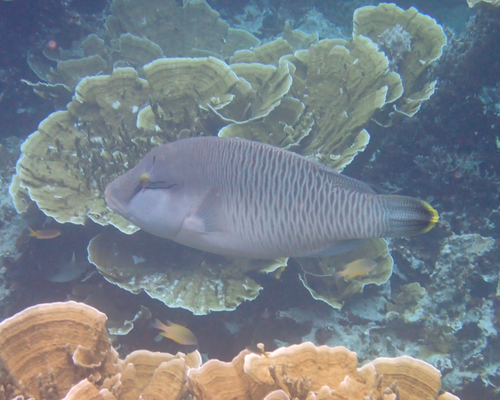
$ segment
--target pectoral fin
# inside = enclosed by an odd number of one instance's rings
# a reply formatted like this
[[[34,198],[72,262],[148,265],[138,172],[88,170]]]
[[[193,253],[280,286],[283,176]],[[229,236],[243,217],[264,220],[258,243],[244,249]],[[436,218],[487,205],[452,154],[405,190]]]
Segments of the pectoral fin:
[[[205,234],[224,230],[223,229],[223,221],[220,214],[221,207],[220,206],[220,191],[216,188],[210,188],[200,197],[193,207],[190,214],[185,221],[185,227],[191,231],[200,234]]]

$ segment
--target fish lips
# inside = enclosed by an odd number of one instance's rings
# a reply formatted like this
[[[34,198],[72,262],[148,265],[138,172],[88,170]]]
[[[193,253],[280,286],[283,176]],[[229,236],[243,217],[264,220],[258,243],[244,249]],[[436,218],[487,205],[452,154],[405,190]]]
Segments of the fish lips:
[[[107,205],[110,209],[124,217],[125,219],[129,220],[131,219],[131,215],[127,205],[128,202],[123,200],[124,198],[122,191],[120,189],[120,177],[107,186],[105,190],[105,201]],[[128,200],[129,200],[133,197],[131,196]]]

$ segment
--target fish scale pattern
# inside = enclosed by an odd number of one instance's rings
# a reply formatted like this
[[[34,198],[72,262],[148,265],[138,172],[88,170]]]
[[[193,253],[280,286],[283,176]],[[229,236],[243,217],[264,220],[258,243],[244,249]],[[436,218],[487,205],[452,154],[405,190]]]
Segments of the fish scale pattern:
[[[244,237],[245,241],[261,251],[265,248],[285,254],[312,254],[332,246],[332,241],[381,236],[386,219],[380,202],[373,200],[377,196],[367,191],[371,190],[354,180],[354,188],[347,187],[351,180],[321,165],[289,152],[258,143],[235,139],[216,139],[210,142],[205,140],[201,150],[215,165],[211,178],[214,185],[221,185],[221,200],[231,219],[234,232]]]

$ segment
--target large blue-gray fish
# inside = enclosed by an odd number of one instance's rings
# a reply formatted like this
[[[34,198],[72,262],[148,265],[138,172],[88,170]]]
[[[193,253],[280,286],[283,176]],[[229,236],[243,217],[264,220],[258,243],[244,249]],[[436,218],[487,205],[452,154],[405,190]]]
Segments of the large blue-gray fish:
[[[154,148],[133,168],[109,184],[105,190],[106,201],[109,207],[145,231],[194,248],[224,255],[263,258],[333,255],[352,249],[367,239],[382,237],[400,237],[426,232],[434,226],[438,219],[438,214],[427,202],[403,196],[377,194],[366,184],[338,173],[332,169],[291,152],[261,143],[231,138],[199,137],[177,141]]]

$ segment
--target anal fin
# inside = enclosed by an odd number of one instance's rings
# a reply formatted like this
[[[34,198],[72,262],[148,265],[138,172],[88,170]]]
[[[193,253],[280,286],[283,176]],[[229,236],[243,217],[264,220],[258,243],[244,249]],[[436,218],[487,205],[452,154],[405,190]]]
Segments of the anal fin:
[[[348,240],[343,240],[337,241],[328,247],[320,249],[307,255],[309,257],[324,257],[333,256],[347,252],[356,248],[362,245],[367,239],[350,239]]]

